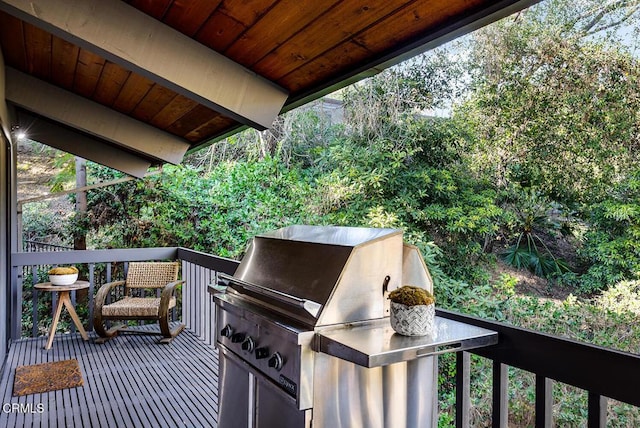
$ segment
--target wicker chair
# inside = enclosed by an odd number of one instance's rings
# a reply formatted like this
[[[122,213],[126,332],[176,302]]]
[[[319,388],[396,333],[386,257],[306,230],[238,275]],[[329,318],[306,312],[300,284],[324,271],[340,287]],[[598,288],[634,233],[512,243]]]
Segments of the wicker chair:
[[[103,343],[121,332],[126,331],[126,325],[116,325],[107,330],[104,324],[105,320],[155,320],[159,322],[160,332],[146,332],[139,330],[134,330],[137,333],[160,334],[164,337],[159,342],[164,343],[170,343],[172,339],[184,329],[184,324],[180,324],[172,330],[169,324],[170,309],[176,307],[176,299],[174,295],[175,288],[185,281],[177,280],[180,263],[174,262],[131,262],[129,265],[126,280],[113,282],[105,284],[99,289],[95,298],[94,315],[94,328],[99,337],[95,343]],[[106,305],[106,299],[113,289],[119,286],[124,286],[124,298]],[[148,297],[143,294],[150,289],[154,289],[154,296]],[[161,288],[160,297],[156,296]]]

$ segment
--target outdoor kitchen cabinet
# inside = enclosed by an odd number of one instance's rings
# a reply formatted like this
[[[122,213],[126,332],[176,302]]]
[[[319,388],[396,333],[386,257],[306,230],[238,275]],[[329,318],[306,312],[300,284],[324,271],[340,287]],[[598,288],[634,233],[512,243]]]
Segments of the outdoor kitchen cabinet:
[[[299,410],[295,399],[283,392],[282,389],[255,373],[250,367],[235,356],[227,354],[224,358],[220,358],[219,387],[225,393],[220,395],[220,407],[235,410],[219,412],[219,427],[256,427],[261,428],[284,427],[310,427],[311,411]]]

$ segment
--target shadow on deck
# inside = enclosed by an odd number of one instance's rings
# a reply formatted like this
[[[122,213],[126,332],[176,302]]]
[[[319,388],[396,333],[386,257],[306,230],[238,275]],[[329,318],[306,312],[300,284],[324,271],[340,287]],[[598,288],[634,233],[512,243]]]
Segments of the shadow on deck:
[[[83,341],[79,334],[57,334],[50,351],[43,350],[46,338],[25,339],[13,343],[0,378],[0,393],[3,397],[0,412],[0,427],[118,427],[217,426],[218,382],[218,353],[187,330],[183,331],[170,345],[157,344],[158,336],[123,335],[102,345],[93,344],[93,333],[88,341]],[[15,369],[17,366],[64,360],[76,358],[82,370],[84,385],[80,387],[18,397],[12,396]]]

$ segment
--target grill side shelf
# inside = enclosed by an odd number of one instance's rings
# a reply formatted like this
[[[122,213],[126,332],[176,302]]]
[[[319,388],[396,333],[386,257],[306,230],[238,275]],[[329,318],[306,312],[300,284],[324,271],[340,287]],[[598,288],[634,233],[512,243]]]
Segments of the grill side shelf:
[[[303,299],[275,290],[246,281],[241,280],[232,276],[222,273],[218,273],[218,284],[224,286],[231,286],[238,291],[243,292],[237,288],[245,289],[257,294],[273,299],[285,304],[302,308],[313,317],[317,318],[322,308],[321,304],[307,299]]]
[[[488,346],[498,343],[498,332],[465,324],[436,316],[436,327],[433,335],[413,337],[403,336],[394,332],[387,318],[356,326],[324,331],[317,331],[314,343],[314,350],[369,368],[383,366],[399,362],[411,361],[422,357]]]

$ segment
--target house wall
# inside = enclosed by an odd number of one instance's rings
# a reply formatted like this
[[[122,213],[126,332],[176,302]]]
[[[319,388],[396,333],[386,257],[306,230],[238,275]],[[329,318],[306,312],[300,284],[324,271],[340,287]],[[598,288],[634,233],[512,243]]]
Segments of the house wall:
[[[10,309],[9,305],[10,279],[10,247],[11,237],[13,233],[10,227],[12,215],[10,210],[11,202],[10,179],[12,170],[11,165],[12,154],[10,140],[11,136],[10,129],[9,111],[5,99],[5,70],[3,56],[0,48],[0,125],[1,129],[0,136],[0,362],[4,362],[7,351],[10,326]]]

